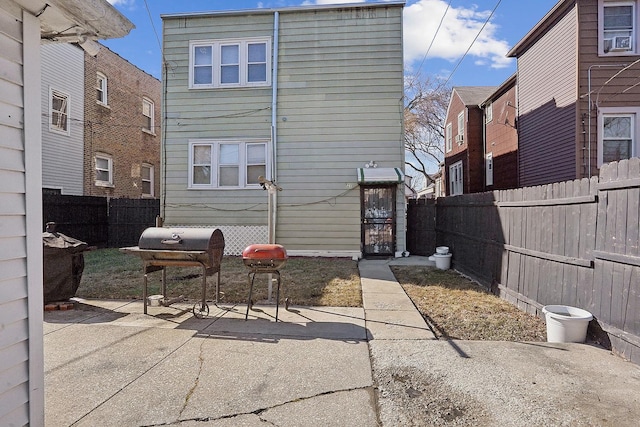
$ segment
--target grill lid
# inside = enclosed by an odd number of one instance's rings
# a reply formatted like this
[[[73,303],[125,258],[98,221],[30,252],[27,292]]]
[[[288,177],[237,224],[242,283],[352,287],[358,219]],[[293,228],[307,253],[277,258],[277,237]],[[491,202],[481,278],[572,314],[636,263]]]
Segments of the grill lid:
[[[190,251],[210,251],[224,248],[224,239],[222,233],[219,229],[207,228],[176,228],[150,227],[143,231],[140,237],[138,245],[140,249],[163,250]]]
[[[273,244],[252,244],[244,249],[242,255],[244,264],[249,267],[258,268],[279,268],[285,265],[288,258],[285,248],[281,245]]]

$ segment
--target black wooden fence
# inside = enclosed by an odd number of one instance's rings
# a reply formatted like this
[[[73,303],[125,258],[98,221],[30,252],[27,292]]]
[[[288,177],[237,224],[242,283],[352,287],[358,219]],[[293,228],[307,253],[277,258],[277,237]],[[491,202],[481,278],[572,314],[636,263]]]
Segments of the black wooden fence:
[[[436,245],[445,245],[451,248],[453,267],[476,280],[523,310],[540,316],[543,305],[556,304],[570,305],[589,310],[597,320],[590,325],[590,333],[601,331],[600,338],[607,340],[615,352],[636,363],[640,362],[640,159],[636,158],[602,166],[600,177],[518,189],[440,198],[435,201],[410,202],[408,210],[408,249],[411,253],[429,255],[433,253]]]
[[[105,247],[116,247],[137,245],[140,235],[145,228],[155,225],[155,218],[159,215],[160,209],[159,199],[133,199],[86,196],[43,195],[43,231],[47,222],[55,222],[59,232],[87,243],[92,246]]]

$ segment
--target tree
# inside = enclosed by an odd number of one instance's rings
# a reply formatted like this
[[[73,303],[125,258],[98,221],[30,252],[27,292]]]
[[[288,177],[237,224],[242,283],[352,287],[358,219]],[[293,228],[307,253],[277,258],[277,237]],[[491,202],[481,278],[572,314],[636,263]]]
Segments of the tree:
[[[433,182],[432,175],[444,158],[444,123],[451,93],[451,88],[438,79],[427,78],[422,80],[419,75],[405,77],[404,135],[404,141],[406,156],[405,164],[419,175],[412,181],[412,186],[417,187],[416,183],[421,183],[426,186]]]

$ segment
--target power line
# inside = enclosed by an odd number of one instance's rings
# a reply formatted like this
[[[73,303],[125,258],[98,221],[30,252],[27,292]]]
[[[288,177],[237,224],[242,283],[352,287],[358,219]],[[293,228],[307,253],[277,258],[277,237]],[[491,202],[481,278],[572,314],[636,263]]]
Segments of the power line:
[[[478,32],[466,51],[460,59],[448,77],[445,81],[440,87],[445,86],[449,81],[457,70],[461,63],[469,52],[488,23],[493,16],[496,10],[500,4],[502,0],[498,0],[497,4],[496,4],[491,13]]]
[[[442,16],[438,26],[429,46],[417,70],[416,75],[419,75],[421,69],[430,51],[431,47],[432,47],[441,27],[445,17],[449,9],[451,4],[451,0],[449,0],[449,3],[448,3],[444,13]]]

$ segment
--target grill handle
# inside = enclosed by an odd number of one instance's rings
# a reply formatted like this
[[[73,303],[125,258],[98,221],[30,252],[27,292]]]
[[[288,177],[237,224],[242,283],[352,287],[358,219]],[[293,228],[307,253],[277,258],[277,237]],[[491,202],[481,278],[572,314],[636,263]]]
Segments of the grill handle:
[[[165,239],[161,241],[162,244],[171,245],[175,245],[182,244],[182,239],[178,238],[179,239]]]

